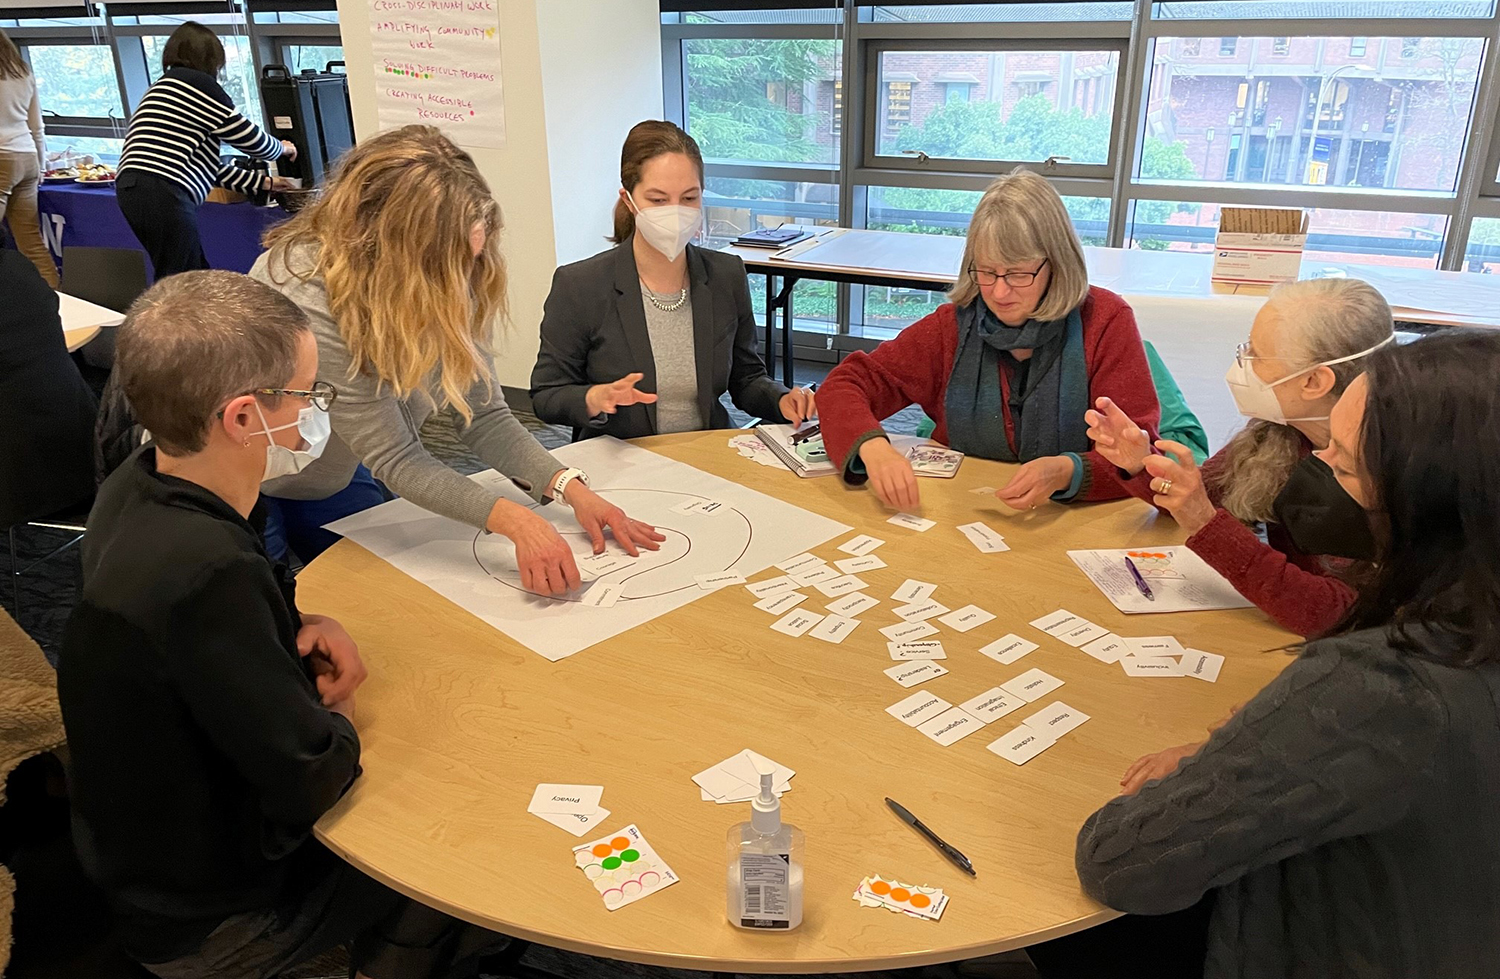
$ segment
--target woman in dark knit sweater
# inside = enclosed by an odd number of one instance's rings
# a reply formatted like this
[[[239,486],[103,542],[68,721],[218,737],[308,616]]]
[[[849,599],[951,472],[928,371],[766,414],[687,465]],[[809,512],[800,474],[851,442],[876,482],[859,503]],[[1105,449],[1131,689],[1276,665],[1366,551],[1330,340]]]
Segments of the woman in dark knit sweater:
[[[1076,864],[1084,890],[1111,907],[1138,915],[1161,915],[1212,901],[1204,966],[1192,974],[1213,977],[1494,977],[1500,962],[1500,453],[1495,432],[1500,420],[1500,335],[1449,333],[1377,353],[1332,411],[1330,447],[1320,453],[1341,486],[1368,514],[1378,568],[1332,636],[1310,644],[1296,661],[1165,778],[1135,784],[1088,819],[1078,836]],[[1114,955],[1106,968],[1065,965],[1056,974],[1114,976],[1125,965]],[[1044,950],[1036,958],[1049,976],[1056,969]]]

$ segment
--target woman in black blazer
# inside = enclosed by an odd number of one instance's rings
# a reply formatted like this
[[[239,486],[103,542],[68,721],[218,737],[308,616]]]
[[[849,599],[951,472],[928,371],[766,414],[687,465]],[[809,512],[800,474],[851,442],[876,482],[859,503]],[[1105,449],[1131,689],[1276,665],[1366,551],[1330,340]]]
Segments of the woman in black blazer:
[[[614,216],[614,249],[558,269],[544,309],[539,356],[530,381],[534,412],[546,423],[572,425],[575,440],[605,434],[624,439],[675,432],[729,427],[729,417],[719,398],[726,390],[741,411],[772,421],[798,423],[816,414],[814,397],[808,389],[789,390],[768,376],[757,349],[756,328],[743,264],[739,258],[688,244],[701,225],[703,163],[696,141],[671,122],[647,121],[632,128],[622,152],[620,193]]]

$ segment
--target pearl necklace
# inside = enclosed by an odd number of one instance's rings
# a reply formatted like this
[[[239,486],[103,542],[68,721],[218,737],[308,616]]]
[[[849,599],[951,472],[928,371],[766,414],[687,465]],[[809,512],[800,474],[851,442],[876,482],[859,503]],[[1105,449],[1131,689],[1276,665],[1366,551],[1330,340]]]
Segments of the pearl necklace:
[[[688,288],[686,284],[673,302],[664,302],[658,299],[656,294],[649,287],[642,283],[645,294],[648,300],[658,309],[665,312],[672,312],[682,308],[688,297]]]

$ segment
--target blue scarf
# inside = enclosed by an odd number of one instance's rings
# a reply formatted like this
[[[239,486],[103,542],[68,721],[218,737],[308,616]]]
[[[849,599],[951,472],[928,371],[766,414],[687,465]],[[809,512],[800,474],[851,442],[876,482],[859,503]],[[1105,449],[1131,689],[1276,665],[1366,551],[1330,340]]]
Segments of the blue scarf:
[[[944,400],[950,446],[963,453],[1005,462],[1023,462],[1067,452],[1082,453],[1090,449],[1084,415],[1089,406],[1089,388],[1083,347],[1081,314],[1077,307],[1061,320],[1042,322],[1032,319],[1019,328],[1005,326],[996,319],[980,297],[957,311],[958,344]],[[1000,380],[1001,351],[1032,349],[1022,391],[1010,391],[1010,406],[1005,403]],[[1013,406],[1021,409],[1016,451],[1012,451],[1006,436],[1004,413]]]

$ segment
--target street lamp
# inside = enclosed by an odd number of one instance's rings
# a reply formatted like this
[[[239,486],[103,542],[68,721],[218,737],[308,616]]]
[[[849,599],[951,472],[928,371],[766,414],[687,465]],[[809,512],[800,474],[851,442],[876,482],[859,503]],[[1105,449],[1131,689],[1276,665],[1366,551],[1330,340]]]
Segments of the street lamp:
[[[1313,120],[1309,145],[1309,154],[1307,174],[1307,182],[1312,183],[1313,169],[1315,162],[1313,157],[1316,147],[1317,134],[1324,94],[1332,82],[1342,73],[1355,70],[1370,70],[1368,66],[1360,64],[1351,64],[1342,66],[1322,80],[1314,107]]]

